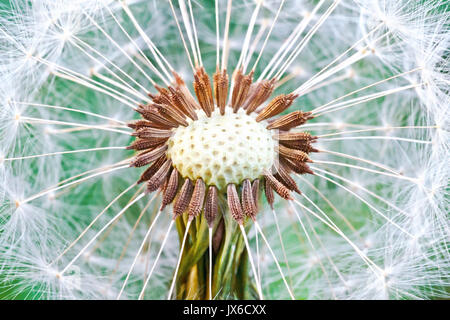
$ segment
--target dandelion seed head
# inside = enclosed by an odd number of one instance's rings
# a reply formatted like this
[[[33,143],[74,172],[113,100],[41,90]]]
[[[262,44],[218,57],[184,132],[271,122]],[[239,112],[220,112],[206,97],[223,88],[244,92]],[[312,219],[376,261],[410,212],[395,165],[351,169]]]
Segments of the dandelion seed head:
[[[171,1],[188,48],[184,48],[168,2],[124,1],[41,1],[32,3],[14,0],[0,19],[0,282],[21,298],[75,299],[80,298],[115,299],[129,271],[131,276],[121,297],[136,299],[167,234],[168,240],[143,298],[165,298],[180,248],[176,240],[179,230],[165,231],[169,222],[175,219],[179,229],[187,218],[165,213],[186,210],[202,222],[206,204],[216,204],[219,209],[212,224],[214,231],[223,216],[227,228],[237,221],[247,228],[251,251],[267,298],[287,298],[279,273],[252,221],[259,222],[296,298],[325,299],[397,299],[448,298],[448,175],[448,119],[449,49],[448,15],[439,1],[342,1],[316,30],[312,30],[335,1],[285,1],[278,18],[274,18],[282,1],[233,1],[227,47],[224,32],[227,6],[219,2],[219,57],[229,48],[227,66],[228,82],[226,98],[216,102],[214,74],[210,73],[212,103],[204,109],[201,84],[195,79],[198,66],[209,72],[215,70],[216,36],[208,1],[192,1],[193,16],[200,43],[197,51],[195,37],[191,44],[178,1]],[[218,114],[223,103],[227,114],[255,120],[275,96],[296,91],[300,94],[289,109],[233,133],[233,122],[215,141],[202,130],[194,136],[194,149],[185,141],[175,144],[175,137],[186,135],[203,120],[223,122]],[[271,96],[247,116],[245,100],[234,114],[231,104],[243,43],[249,48],[240,65],[247,69],[239,76],[255,75],[248,92],[280,71]],[[181,112],[188,126],[170,121],[146,131],[139,104],[159,115],[164,112],[162,93],[170,89],[190,95],[198,120]],[[332,134],[349,140],[318,139],[313,146],[322,152],[308,154],[313,162],[290,162],[300,155],[281,147],[302,146],[301,140],[291,143],[286,133]],[[324,107],[331,111],[297,127],[270,131],[267,127],[290,113]],[[218,151],[235,160],[207,173],[203,168],[215,163],[212,154],[206,152],[201,138],[212,142],[207,146],[243,140],[246,148],[242,158],[237,147]],[[133,151],[124,148],[143,138],[138,135],[163,134],[168,148],[154,153],[160,158],[143,157],[156,146]],[[144,195],[85,249],[85,245],[140,192],[149,191],[151,181],[154,194]],[[232,178],[223,179],[221,194],[215,198],[213,176],[230,167]],[[148,239],[143,240],[165,196],[167,204]],[[262,4],[249,40],[245,39],[251,16],[258,4]],[[247,137],[270,137],[269,144],[245,143]],[[251,202],[254,181],[260,182],[256,202],[258,217]],[[192,161],[174,153],[175,145],[184,146]],[[293,170],[310,165],[316,175],[296,174]],[[129,9],[144,32],[138,32],[125,9]],[[221,287],[217,289],[219,298],[236,297]],[[310,19],[298,36],[294,34],[304,19]],[[186,82],[185,87],[174,81],[174,71]],[[337,109],[361,97],[362,102],[344,109]],[[92,226],[88,226],[108,204],[112,204]],[[80,151],[110,146],[124,149]],[[234,253],[243,248],[242,244],[230,243]],[[263,50],[262,44],[273,23],[274,27]],[[371,101],[369,94],[390,93]],[[130,186],[134,187],[116,201],[112,200]],[[147,208],[144,203],[156,193],[155,201]],[[75,110],[87,111],[107,119],[79,113]],[[118,163],[123,163],[123,169],[108,171]],[[346,53],[327,69],[328,64],[348,49]],[[30,104],[68,107],[63,110]],[[252,70],[253,62],[261,52],[259,64]],[[129,168],[137,160],[144,167]],[[288,173],[277,171],[279,162]],[[78,243],[74,240],[88,227]],[[196,52],[198,62],[189,63]],[[143,217],[133,229],[142,209]],[[291,62],[297,47],[301,52]],[[396,91],[403,86],[413,86],[406,90]],[[78,252],[81,259],[71,261]],[[195,164],[203,165],[198,173]],[[79,181],[94,173],[95,177]]]

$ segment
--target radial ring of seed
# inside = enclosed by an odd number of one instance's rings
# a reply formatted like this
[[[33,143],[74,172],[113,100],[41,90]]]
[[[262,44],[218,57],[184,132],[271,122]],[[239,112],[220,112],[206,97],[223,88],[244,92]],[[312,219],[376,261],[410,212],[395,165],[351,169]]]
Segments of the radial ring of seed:
[[[225,114],[221,115],[217,107],[209,118],[201,111],[197,111],[198,121],[189,120],[189,126],[180,126],[174,130],[173,136],[169,139],[167,155],[172,161],[173,165],[183,177],[188,178],[194,181],[200,177],[208,185],[214,185],[220,190],[224,190],[228,184],[232,183],[238,185],[245,179],[254,180],[261,176],[265,169],[269,169],[273,165],[275,157],[275,143],[271,131],[266,129],[267,125],[266,121],[256,122],[254,115],[247,115],[243,108],[234,114],[232,108],[226,108]]]
[[[127,148],[139,151],[129,166],[138,167],[148,166],[137,183],[147,182],[147,193],[160,189],[163,194],[161,209],[173,202],[173,219],[187,211],[190,220],[203,212],[211,228],[218,213],[219,193],[226,198],[231,215],[239,224],[243,224],[247,216],[255,219],[258,209],[259,190],[261,181],[268,202],[273,209],[275,192],[284,199],[292,200],[291,192],[301,192],[291,174],[313,174],[307,163],[311,161],[308,153],[320,151],[311,146],[318,138],[306,132],[289,132],[314,117],[309,112],[295,111],[283,116],[279,114],[291,106],[297,95],[293,93],[278,95],[266,103],[274,88],[275,79],[252,84],[253,72],[245,75],[239,69],[235,75],[233,89],[228,96],[228,76],[225,70],[218,70],[213,77],[214,97],[209,77],[203,68],[197,68],[193,83],[197,101],[193,97],[180,77],[174,72],[176,81],[166,89],[155,85],[158,94],[149,93],[153,103],[141,105],[136,109],[144,119],[128,124],[137,139]],[[227,95],[231,100],[230,105],[226,105]]]

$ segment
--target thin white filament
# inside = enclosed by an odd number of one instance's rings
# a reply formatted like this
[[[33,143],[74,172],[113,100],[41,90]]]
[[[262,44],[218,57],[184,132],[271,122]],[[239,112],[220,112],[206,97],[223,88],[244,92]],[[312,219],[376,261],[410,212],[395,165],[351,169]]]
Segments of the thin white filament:
[[[211,300],[213,299],[212,290],[212,271],[213,267],[212,248],[212,240],[213,232],[212,227],[210,227],[208,228],[209,234],[208,232],[209,244],[209,275],[208,284],[209,300]]]
[[[44,104],[29,102],[16,101],[12,101],[12,103],[23,105],[31,106],[35,107],[39,107],[55,109],[63,110],[73,112],[84,114],[95,117],[107,120],[124,125],[125,127],[126,123],[126,122],[109,117],[83,110],[67,107],[66,107]]]
[[[406,230],[384,214],[377,209],[367,201],[360,196],[356,193],[347,188],[341,184],[332,179],[326,177],[320,174],[316,174],[317,176],[327,180],[333,183],[342,188],[357,198],[366,205],[373,210],[391,224],[407,235],[412,238],[416,238],[413,235]]]
[[[161,213],[160,209],[157,214],[153,220],[143,239],[139,248],[131,265],[128,272],[123,284],[118,295],[116,299],[119,300],[127,284],[133,270],[142,251],[148,238],[150,235],[153,228]]]
[[[57,120],[51,120],[39,118],[20,116],[20,117],[17,121],[24,123],[50,124],[80,127],[93,129],[107,131],[124,134],[127,135],[131,135],[131,132],[126,131],[117,129],[109,128],[108,126],[110,125],[93,125],[78,123],[61,121]]]
[[[132,201],[129,203],[100,230],[79,252],[66,266],[61,272],[60,274],[64,274],[68,269],[88,248],[111,224],[115,221],[131,206],[145,196],[145,192],[143,192]]]
[[[127,188],[118,195],[100,212],[91,222],[80,234],[74,241],[72,241],[70,245],[60,254],[58,256],[50,265],[52,265],[56,262],[70,250],[87,232],[104,213],[117,201],[125,194],[135,186],[137,185],[134,183]]]
[[[109,147],[103,147],[86,149],[82,149],[66,151],[62,151],[50,153],[40,154],[36,155],[32,155],[20,157],[14,157],[2,159],[4,161],[9,161],[22,160],[36,158],[50,156],[67,154],[80,153],[87,152],[91,152],[107,150],[123,150],[127,148],[126,146],[120,147],[121,146],[114,147],[116,146],[113,146]]]
[[[83,182],[91,178],[99,176],[108,173],[123,169],[129,167],[128,163],[127,165],[125,165],[106,170],[98,173],[93,174],[88,176],[71,182],[58,187],[52,188],[34,195],[22,201],[20,201],[20,205],[31,201],[41,197],[52,192],[65,188],[66,188],[77,183]]]
[[[164,248],[171,230],[173,226],[175,221],[172,219],[170,223],[162,243],[155,260],[149,273],[146,279],[143,287],[139,295],[138,300],[142,300],[144,296],[145,290],[151,277],[159,259]]]
[[[284,274],[273,251],[270,245],[262,231],[257,221],[254,221],[256,227],[264,241],[270,252],[279,271],[287,290],[292,300],[295,300],[295,298],[287,282]]]
[[[239,224],[240,229],[243,236],[247,252],[248,252],[250,264],[251,264],[252,271],[255,279],[257,289],[260,300],[264,300],[262,292],[261,283],[256,270],[253,259],[248,241],[245,230],[244,226],[241,224]]]
[[[175,271],[172,282],[170,287],[168,296],[167,300],[171,300],[171,297],[174,289],[177,276],[179,268],[183,254],[184,249],[187,238],[188,232],[191,225],[192,221],[190,218],[187,223],[185,232],[183,238],[181,247]]]

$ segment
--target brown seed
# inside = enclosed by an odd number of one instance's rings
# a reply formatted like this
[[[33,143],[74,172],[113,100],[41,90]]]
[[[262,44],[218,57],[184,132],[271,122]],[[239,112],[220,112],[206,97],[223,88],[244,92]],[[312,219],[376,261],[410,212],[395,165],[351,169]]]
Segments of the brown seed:
[[[155,84],[154,86],[157,90],[160,93],[156,95],[149,94],[149,95],[156,104],[163,104],[170,105],[171,103],[171,95],[169,89],[164,88],[159,86],[160,85]]]
[[[269,183],[267,179],[264,179],[264,190],[266,198],[268,202],[272,209],[273,209],[274,197],[273,189],[272,188]]]
[[[137,182],[139,184],[148,180],[155,174],[164,163],[166,161],[166,157],[167,156],[163,155],[155,161],[149,168],[144,171]]]
[[[147,106],[141,106],[135,110],[140,113],[145,119],[157,124],[162,127],[174,128],[179,126],[178,125],[174,120],[169,119],[165,116],[157,112],[157,109],[153,107]]]
[[[167,149],[167,145],[165,144],[152,149],[147,151],[145,151],[137,155],[136,157],[130,164],[131,167],[141,167],[146,165],[157,159],[165,153]]]
[[[269,124],[266,129],[273,129],[288,130],[295,127],[299,126],[305,123],[309,120],[315,117],[311,116],[310,117],[310,112],[303,113],[302,111],[295,111],[283,116],[282,116]]]
[[[191,108],[195,110],[200,109],[200,107],[197,102],[192,95],[190,91],[186,86],[185,83],[181,77],[174,71],[172,71],[172,72],[174,76],[176,85],[176,89],[180,91],[182,95],[181,95],[187,104],[189,104]]]
[[[317,138],[316,136],[312,136],[310,133],[306,132],[284,132],[273,136],[275,140],[286,141],[300,141],[309,142],[313,142],[318,139]]]
[[[285,146],[292,149],[296,149],[304,152],[308,154],[308,153],[315,152],[319,152],[319,150],[313,147],[310,142],[298,141],[281,141],[280,143]]]
[[[188,208],[189,204],[193,191],[193,185],[190,179],[185,179],[185,181],[178,194],[178,196],[175,200],[173,207],[173,219],[175,219],[180,215]]]
[[[162,210],[169,204],[173,201],[176,195],[178,188],[178,184],[179,176],[178,171],[174,168],[171,174],[167,184],[165,188],[161,206],[161,210]]]
[[[152,123],[146,120],[137,120],[137,121],[130,123],[127,124],[127,126],[133,129],[138,130],[142,128],[152,127]]]
[[[197,216],[201,211],[203,207],[203,205],[205,194],[206,188],[205,184],[202,179],[197,179],[192,196],[192,197],[189,204],[188,211],[188,215],[192,218]]]
[[[171,92],[172,103],[187,116],[194,120],[194,121],[198,119],[195,109],[188,101],[183,92],[178,88],[174,88],[170,87],[169,89]]]
[[[293,178],[289,175],[289,168],[288,170],[284,167],[282,163],[280,162],[277,168],[277,173],[275,177],[289,189],[289,190],[294,191],[300,194],[301,194],[300,190],[299,190],[297,185]]]
[[[147,192],[153,192],[157,190],[164,182],[167,177],[168,174],[172,164],[171,160],[166,160],[166,161],[158,170],[147,182]]]
[[[132,137],[133,136],[144,139],[150,139],[167,138],[171,137],[173,133],[171,130],[164,130],[155,128],[147,127],[143,127],[139,129],[132,133]]]
[[[252,193],[256,208],[258,212],[258,208],[259,192],[259,186],[260,182],[259,179],[257,179],[253,181],[252,186]]]
[[[217,105],[219,108],[221,116],[225,114],[226,101],[228,93],[228,84],[229,82],[228,75],[225,68],[221,73],[218,68],[218,66],[216,72],[213,77],[214,89],[214,93]]]
[[[245,215],[250,217],[254,220],[256,216],[257,210],[253,196],[252,188],[251,183],[249,179],[245,179],[243,182],[242,191],[242,205],[243,211]]]
[[[238,223],[239,224],[243,224],[243,220],[244,216],[235,184],[228,184],[227,189],[227,198],[228,206],[230,210],[232,216]]]
[[[280,161],[287,167],[289,167],[293,171],[298,174],[304,174],[308,173],[311,174],[315,174],[305,162],[298,162],[290,159],[284,158],[280,158]]]
[[[188,123],[185,118],[184,114],[180,115],[177,111],[174,110],[174,108],[168,105],[163,105],[155,104],[155,106],[161,115],[163,115],[167,118],[183,126],[188,126]]]
[[[236,73],[234,79],[235,83],[234,84],[232,95],[232,100],[231,105],[235,114],[243,104],[247,98],[249,90],[253,80],[253,70],[247,75],[242,75],[242,69],[239,69]]]
[[[213,235],[212,242],[213,251],[215,255],[218,253],[223,241],[224,236],[225,232],[225,225],[223,217],[220,217],[220,219],[216,229]],[[212,227],[212,224],[209,226]]]
[[[150,149],[155,147],[165,142],[169,138],[156,138],[152,139],[138,139],[134,141],[131,145],[126,147],[126,149],[131,150],[141,150]]]
[[[194,81],[193,86],[199,103],[201,107],[208,117],[210,117],[214,109],[214,103],[213,99],[212,90],[209,77],[206,73],[203,67],[197,69],[194,75]]]
[[[263,80],[257,84],[254,90],[252,90],[244,106],[247,114],[251,114],[255,110],[270,97],[274,89],[275,79],[270,80]]]
[[[272,189],[283,198],[287,200],[292,200],[292,198],[290,194],[290,190],[286,187],[279,181],[267,170],[265,170],[264,175],[264,176],[266,180],[269,184]]]
[[[206,198],[205,209],[204,214],[210,228],[213,224],[218,212],[218,195],[217,188],[214,186],[210,186],[208,190],[208,193]]]
[[[256,121],[259,122],[268,118],[270,118],[282,112],[291,106],[293,102],[298,96],[299,95],[294,94],[290,93],[292,94],[284,95],[280,95],[272,99],[256,118]]]
[[[282,145],[278,145],[276,148],[277,152],[282,156],[299,162],[312,162],[309,158],[307,154],[304,152],[299,150],[288,148]]]

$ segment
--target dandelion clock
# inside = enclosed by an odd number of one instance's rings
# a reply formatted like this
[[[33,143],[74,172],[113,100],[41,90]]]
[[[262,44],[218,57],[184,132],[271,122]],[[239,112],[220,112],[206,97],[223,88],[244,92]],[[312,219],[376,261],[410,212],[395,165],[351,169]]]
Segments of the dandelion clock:
[[[175,0],[153,1],[129,0],[11,1],[0,6],[0,299],[449,299],[448,205],[449,151],[449,8],[445,1],[287,0]]]

